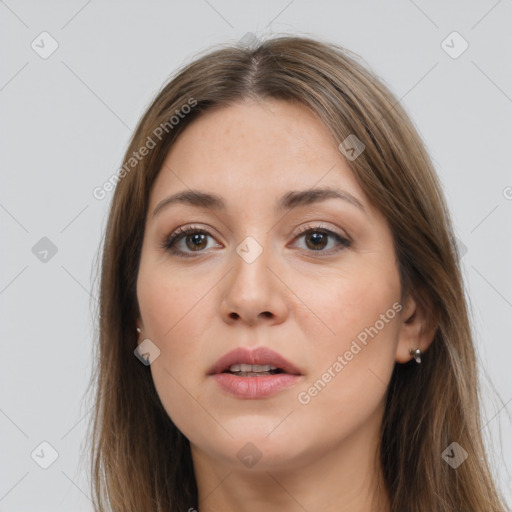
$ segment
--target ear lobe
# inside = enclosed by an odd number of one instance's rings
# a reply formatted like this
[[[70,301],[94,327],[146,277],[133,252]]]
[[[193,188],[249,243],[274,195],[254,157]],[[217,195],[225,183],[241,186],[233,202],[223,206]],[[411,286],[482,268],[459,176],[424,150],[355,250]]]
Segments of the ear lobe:
[[[397,350],[395,360],[399,363],[406,363],[413,359],[410,350],[420,349],[422,353],[425,352],[433,341],[436,329],[436,323],[433,318],[432,313],[432,308],[427,304],[421,304],[409,295],[404,308],[398,338]]]

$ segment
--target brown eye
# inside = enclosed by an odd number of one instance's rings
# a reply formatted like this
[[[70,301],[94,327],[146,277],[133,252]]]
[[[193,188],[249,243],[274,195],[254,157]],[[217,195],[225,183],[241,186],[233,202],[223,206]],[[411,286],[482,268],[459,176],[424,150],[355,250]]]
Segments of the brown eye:
[[[306,245],[311,249],[316,250],[323,249],[326,245],[328,241],[328,236],[324,233],[316,231],[317,232],[310,232],[305,235]]]
[[[207,231],[193,226],[189,226],[184,228],[179,228],[170,235],[163,243],[161,247],[172,254],[182,257],[193,257],[194,253],[199,254],[205,251],[208,247],[208,238],[214,239]],[[315,252],[321,255],[330,255],[351,246],[351,241],[328,229],[319,226],[315,227],[308,226],[296,236],[296,241],[304,237],[305,243],[305,249],[309,252]],[[331,247],[327,246],[331,243]]]
[[[202,233],[197,233],[189,234],[184,236],[186,243],[186,245],[190,250],[195,251],[200,250],[205,248],[207,244],[207,234],[200,232]]]
[[[328,229],[318,226],[306,226],[296,237],[297,240],[304,238],[305,242],[305,249],[309,252],[316,252],[327,255],[340,251],[351,246],[351,241]]]
[[[182,257],[193,257],[195,252],[197,254],[207,251],[204,250],[208,247],[208,238],[214,240],[212,236],[206,230],[193,226],[188,226],[184,228],[179,228],[172,233],[161,245],[162,248],[174,255]]]

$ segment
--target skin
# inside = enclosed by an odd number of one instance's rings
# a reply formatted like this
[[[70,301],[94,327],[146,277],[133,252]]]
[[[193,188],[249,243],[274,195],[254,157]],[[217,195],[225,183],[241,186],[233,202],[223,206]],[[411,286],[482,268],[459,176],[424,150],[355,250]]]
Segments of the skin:
[[[304,106],[279,100],[249,101],[209,111],[186,128],[171,149],[151,192],[137,284],[141,341],[149,337],[161,352],[150,368],[159,397],[173,422],[189,438],[199,494],[199,511],[298,511],[309,510],[365,512],[390,510],[377,455],[386,391],[395,362],[410,361],[409,348],[426,350],[433,334],[426,330],[424,316],[411,297],[402,298],[393,241],[387,221],[371,203],[357,183],[343,154],[327,128]],[[241,399],[226,395],[206,372],[224,354],[237,347],[269,346],[295,364],[303,375],[297,385],[264,399]],[[403,307],[360,351],[307,404],[299,403],[298,394],[309,389],[344,354],[365,327],[373,326],[396,302]],[[361,202],[365,211],[344,200],[330,199],[277,214],[273,208],[279,197],[291,190],[303,190],[327,185],[347,191]],[[167,205],[154,218],[152,213],[159,202],[173,193],[191,189],[222,195],[228,207],[222,211],[182,204]],[[175,243],[192,257],[182,259],[161,247],[174,230],[191,224],[210,233],[195,252],[192,234]],[[321,242],[296,230],[320,225],[352,241],[350,248],[338,245],[333,234]],[[249,265],[235,249],[248,236],[252,236],[264,251]],[[250,441],[262,456],[250,469],[236,455]]]

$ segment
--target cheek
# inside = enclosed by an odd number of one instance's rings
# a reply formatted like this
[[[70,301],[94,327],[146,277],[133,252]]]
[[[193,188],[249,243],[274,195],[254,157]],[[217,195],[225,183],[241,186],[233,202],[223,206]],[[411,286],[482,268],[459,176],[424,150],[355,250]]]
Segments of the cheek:
[[[168,412],[169,397],[179,393],[179,384],[186,376],[181,373],[183,362],[193,359],[193,347],[189,340],[196,339],[194,330],[198,327],[190,320],[194,312],[193,304],[198,301],[191,289],[180,285],[179,281],[169,273],[154,267],[150,270],[141,267],[137,288],[137,294],[143,326],[144,337],[150,339],[161,350],[159,355],[150,366],[156,389],[164,406]]]
[[[153,270],[148,272],[141,268],[137,290],[140,311],[144,327],[144,335],[152,340],[159,348],[160,354],[150,366],[152,376],[156,391],[163,406],[169,416],[179,429],[184,432],[193,430],[194,418],[201,413],[195,393],[195,385],[191,380],[190,369],[198,357],[198,348],[193,340],[200,340],[204,327],[197,321],[203,314],[198,314],[204,306],[200,301],[202,295],[190,286],[186,286],[176,275],[169,272]]]
[[[386,272],[370,273],[366,272],[346,274],[319,284],[314,293],[308,292],[308,304],[317,316],[310,314],[302,319],[302,329],[308,332],[308,338],[316,342],[309,347],[312,372],[308,377],[308,385],[313,386],[308,395],[314,398],[318,406],[329,409],[329,403],[352,408],[362,403],[371,406],[380,400],[390,378],[393,367],[398,337],[398,315],[400,291],[398,276],[391,268]]]
[[[175,333],[182,330],[182,325],[190,323],[190,318],[196,316],[198,309],[205,305],[202,300],[205,294],[205,286],[200,284],[200,280],[194,279],[186,279],[178,273],[161,265],[154,265],[150,270],[149,265],[141,266],[137,286],[137,297],[146,335],[165,345],[175,338]]]
[[[386,322],[386,329],[382,329],[379,319],[391,309],[385,320],[391,320],[396,316],[392,306],[400,297],[400,287],[397,275],[389,268],[386,273],[382,272],[372,274],[365,272],[340,273],[327,276],[314,282],[304,279],[300,287],[296,287],[297,295],[305,298],[304,302],[307,307],[307,314],[298,316],[299,320],[303,322],[303,327],[310,334],[308,339],[322,341],[322,345],[327,345],[336,348],[343,348],[344,344],[354,339],[362,332],[379,321],[378,328],[383,331],[389,331],[388,327],[391,322]]]

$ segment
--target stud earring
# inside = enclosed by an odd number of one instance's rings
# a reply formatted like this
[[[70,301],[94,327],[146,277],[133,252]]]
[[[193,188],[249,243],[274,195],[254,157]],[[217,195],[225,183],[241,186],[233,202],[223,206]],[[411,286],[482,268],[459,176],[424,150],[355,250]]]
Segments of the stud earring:
[[[141,330],[138,326],[137,328],[137,331],[140,335],[141,331]]]
[[[421,350],[419,349],[413,350],[415,349],[410,349],[409,351],[410,353],[413,357],[415,359],[416,363],[420,364],[421,362]]]

